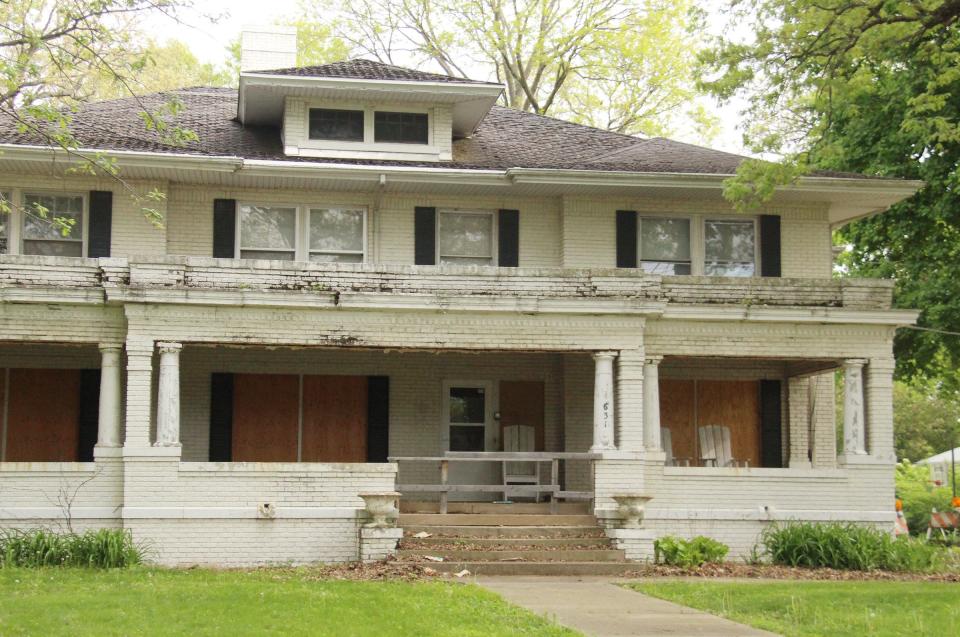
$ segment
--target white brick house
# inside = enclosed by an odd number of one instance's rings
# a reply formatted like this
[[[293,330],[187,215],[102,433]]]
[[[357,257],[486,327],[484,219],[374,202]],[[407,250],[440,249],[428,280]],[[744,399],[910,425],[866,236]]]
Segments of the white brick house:
[[[892,342],[895,326],[914,322],[915,312],[891,309],[890,281],[832,279],[831,228],[880,211],[915,192],[918,183],[832,174],[806,176],[755,215],[737,214],[722,197],[722,184],[743,158],[669,140],[628,137],[494,106],[501,87],[360,61],[266,71],[291,57],[288,36],[248,37],[239,90],[193,88],[180,91],[183,124],[201,137],[198,143],[171,148],[143,128],[135,102],[124,100],[87,105],[73,117],[81,143],[117,158],[124,180],[138,190],[163,190],[164,227],[152,227],[118,181],[71,174],[69,159],[0,122],[0,191],[14,206],[0,227],[0,526],[126,527],[153,547],[160,562],[233,564],[357,560],[363,492],[393,490],[397,484],[436,481],[436,466],[388,463],[388,456],[438,456],[447,451],[498,451],[504,425],[534,426],[537,451],[596,452],[596,461],[568,461],[561,476],[565,491],[590,491],[599,520],[611,518],[615,492],[650,494],[646,525],[656,533],[708,534],[745,553],[768,520],[848,520],[888,525],[893,522]],[[727,429],[734,463],[723,467],[704,447],[701,431],[712,424]],[[77,222],[68,238],[52,233],[26,211],[36,201]],[[846,372],[845,423],[834,423],[834,370]],[[497,481],[485,468],[453,479]],[[668,431],[672,454],[661,448]]]

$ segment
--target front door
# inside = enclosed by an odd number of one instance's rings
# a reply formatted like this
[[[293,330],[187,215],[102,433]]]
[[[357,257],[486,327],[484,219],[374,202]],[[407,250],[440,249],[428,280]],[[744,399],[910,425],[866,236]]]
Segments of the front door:
[[[493,418],[494,409],[493,382],[468,382],[448,381],[443,384],[444,449],[452,451],[478,452],[499,450],[499,429]],[[500,477],[499,462],[450,462],[449,484],[471,485],[498,484]],[[499,496],[495,493],[454,493],[450,494],[450,500],[491,500]]]

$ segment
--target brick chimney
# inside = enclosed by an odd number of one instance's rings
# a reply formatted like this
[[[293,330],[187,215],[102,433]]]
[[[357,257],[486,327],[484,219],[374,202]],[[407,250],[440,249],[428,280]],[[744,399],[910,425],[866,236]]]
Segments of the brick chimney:
[[[241,71],[254,71],[296,67],[297,47],[297,34],[296,27],[276,26],[263,26],[261,27],[244,27],[241,36]]]

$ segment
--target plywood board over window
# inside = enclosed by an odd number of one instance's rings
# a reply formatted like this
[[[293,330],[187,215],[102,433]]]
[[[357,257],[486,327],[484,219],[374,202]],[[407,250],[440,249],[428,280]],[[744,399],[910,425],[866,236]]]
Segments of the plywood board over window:
[[[309,375],[303,377],[302,443],[301,460],[305,462],[335,462],[364,463],[367,459],[367,378],[363,376],[351,376]]]
[[[10,369],[9,374],[9,391],[7,407],[6,446],[5,460],[9,462],[75,462],[78,456],[78,418],[80,403],[80,370],[46,369]]]
[[[295,375],[265,374],[236,374],[234,381],[234,401],[232,443],[232,461],[269,462],[297,462],[299,415],[299,377]]]

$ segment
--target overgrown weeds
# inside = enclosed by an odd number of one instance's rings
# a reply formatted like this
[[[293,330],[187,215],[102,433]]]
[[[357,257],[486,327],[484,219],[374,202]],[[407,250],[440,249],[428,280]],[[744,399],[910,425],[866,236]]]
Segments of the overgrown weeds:
[[[678,538],[674,536],[664,536],[654,541],[655,563],[686,568],[699,567],[706,563],[721,563],[729,551],[729,547],[723,543],[704,536],[697,536],[689,540]]]
[[[47,530],[7,530],[0,532],[0,567],[24,567],[28,568],[57,567],[121,568],[142,564],[144,556],[144,548],[135,543],[130,532],[122,529],[107,529],[93,530],[82,533],[58,533]]]

